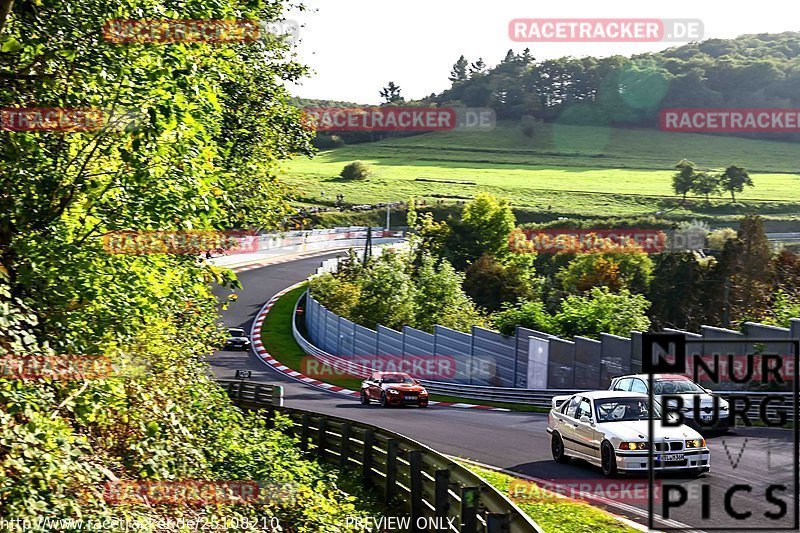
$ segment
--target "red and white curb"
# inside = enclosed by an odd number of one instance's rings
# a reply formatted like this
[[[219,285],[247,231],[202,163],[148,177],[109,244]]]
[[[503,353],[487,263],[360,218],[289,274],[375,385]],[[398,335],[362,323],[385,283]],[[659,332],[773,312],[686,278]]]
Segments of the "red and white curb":
[[[275,370],[297,381],[334,393],[356,398],[360,396],[359,392],[323,382],[305,375],[288,367],[273,357],[266,351],[261,340],[261,331],[265,318],[277,300],[288,292],[305,283],[300,282],[277,293],[261,308],[254,321],[251,330],[252,347],[260,360]],[[431,401],[429,405],[433,406],[500,411],[508,411],[508,409],[473,404]]]

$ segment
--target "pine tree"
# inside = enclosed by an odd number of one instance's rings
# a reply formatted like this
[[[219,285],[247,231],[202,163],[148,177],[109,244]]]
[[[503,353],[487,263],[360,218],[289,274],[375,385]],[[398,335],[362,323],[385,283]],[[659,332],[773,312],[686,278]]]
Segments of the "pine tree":
[[[401,88],[392,81],[390,81],[387,86],[382,89],[379,93],[380,96],[386,100],[386,103],[402,102],[404,99],[401,94]]]
[[[457,83],[468,80],[468,62],[463,54],[461,55],[455,64],[454,64],[448,79],[453,83]]]

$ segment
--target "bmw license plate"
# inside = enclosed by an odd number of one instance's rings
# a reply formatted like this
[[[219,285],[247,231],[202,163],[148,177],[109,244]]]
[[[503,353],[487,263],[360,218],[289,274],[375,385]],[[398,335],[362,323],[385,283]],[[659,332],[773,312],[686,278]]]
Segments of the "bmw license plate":
[[[417,396],[409,395],[405,395],[404,398],[404,400],[416,400],[417,398]]]
[[[660,456],[657,459],[660,461],[666,462],[679,461],[683,461],[684,459],[684,454],[674,454],[670,455],[666,455]]]

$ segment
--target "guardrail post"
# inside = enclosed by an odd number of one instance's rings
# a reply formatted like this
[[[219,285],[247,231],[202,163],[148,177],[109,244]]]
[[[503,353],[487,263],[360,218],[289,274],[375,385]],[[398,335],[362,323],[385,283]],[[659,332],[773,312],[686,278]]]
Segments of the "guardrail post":
[[[259,404],[261,403],[261,391],[263,387],[263,385],[256,383],[254,389],[254,403]]]
[[[272,385],[272,394],[271,401],[272,405],[279,406],[283,407],[284,403],[284,390],[283,386],[279,385]]]
[[[348,467],[348,463],[350,448],[350,442],[351,424],[345,423],[342,428],[341,438],[340,461],[340,466],[344,468]]]
[[[300,447],[303,452],[307,452],[308,450],[309,429],[310,421],[310,416],[307,414],[303,414],[301,421],[302,421],[300,443]]]
[[[411,519],[412,521],[412,529],[416,528],[417,519],[423,516],[423,504],[422,493],[423,489],[422,476],[422,458],[423,452],[419,450],[414,450],[409,452],[410,474]]]
[[[324,459],[325,457],[327,445],[327,437],[326,433],[327,429],[327,417],[321,416],[319,421],[318,430],[318,447],[317,451],[319,456]]]
[[[399,441],[396,439],[388,439],[387,444],[387,456],[386,477],[385,479],[386,483],[384,495],[384,502],[387,506],[392,501],[395,495],[395,491],[397,467],[397,458],[399,446]]]
[[[461,499],[461,533],[477,533],[477,513],[480,491],[479,487],[461,487],[460,495]]]
[[[488,513],[486,518],[487,522],[487,533],[501,533],[510,531],[510,518],[508,514],[504,513]]]
[[[362,478],[365,485],[367,486],[371,484],[371,471],[373,454],[374,438],[374,431],[366,428],[364,438],[363,460],[362,467]]]
[[[440,469],[435,471],[435,517],[447,517],[449,510],[449,497],[450,471],[446,469]]]
[[[239,404],[241,403],[243,390],[243,381],[239,381],[237,385],[236,403]]]

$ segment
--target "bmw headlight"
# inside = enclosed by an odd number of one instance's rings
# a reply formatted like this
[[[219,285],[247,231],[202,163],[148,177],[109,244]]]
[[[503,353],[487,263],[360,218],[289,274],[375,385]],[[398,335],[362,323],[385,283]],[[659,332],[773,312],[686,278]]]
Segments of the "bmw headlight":
[[[633,451],[640,450],[647,450],[649,446],[647,442],[622,442],[620,445],[620,449],[625,450],[629,450]]]
[[[701,439],[696,439],[686,440],[685,442],[686,448],[701,448],[706,446],[706,442],[704,438],[699,438]]]
[[[420,392],[419,394],[422,396],[427,396],[428,394],[427,390],[423,388]]]
[[[388,390],[389,394],[393,394],[394,395],[399,394],[399,391],[398,391],[394,389],[390,389]]]

